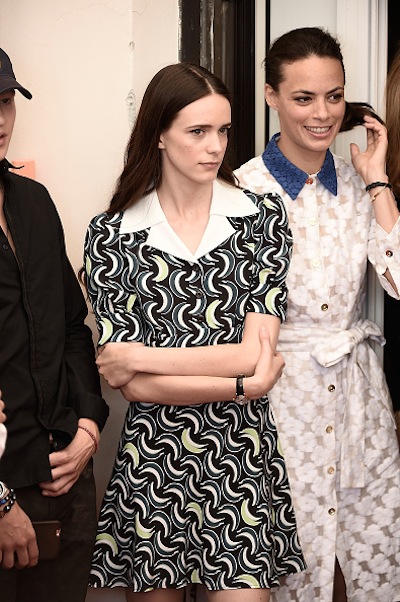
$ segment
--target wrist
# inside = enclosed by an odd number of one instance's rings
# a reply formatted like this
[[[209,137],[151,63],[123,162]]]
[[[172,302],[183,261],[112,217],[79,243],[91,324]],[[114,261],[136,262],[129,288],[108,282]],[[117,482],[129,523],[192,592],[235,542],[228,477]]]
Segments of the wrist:
[[[139,372],[142,373],[157,373],[156,366],[152,366],[152,357],[154,353],[155,348],[144,346],[140,346],[133,345],[130,366],[130,371],[132,375]]]
[[[392,185],[387,181],[378,180],[371,183],[367,185],[365,190],[370,193],[371,198],[371,202],[375,201],[377,197],[385,191],[385,189],[392,190]]]
[[[386,173],[379,172],[377,173],[368,173],[365,179],[366,188],[367,187],[374,183],[380,182],[384,183],[388,183],[389,179]]]
[[[265,378],[262,379],[255,374],[247,379],[246,380],[246,395],[251,399],[258,399],[266,395],[268,391],[272,388],[271,384],[266,387],[266,383]]]
[[[93,450],[94,448],[93,454],[97,452],[99,446],[100,438],[100,434],[99,429],[96,423],[90,420],[79,419],[78,430],[80,429],[85,432],[88,437],[92,440]]]

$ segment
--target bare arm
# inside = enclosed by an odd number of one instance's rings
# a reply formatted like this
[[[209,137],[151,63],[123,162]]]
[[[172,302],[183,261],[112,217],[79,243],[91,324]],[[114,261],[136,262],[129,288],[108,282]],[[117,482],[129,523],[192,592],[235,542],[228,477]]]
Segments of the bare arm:
[[[155,375],[176,376],[184,376],[233,377],[240,373],[252,375],[259,357],[261,346],[259,336],[260,328],[265,326],[268,330],[272,347],[275,351],[280,325],[280,318],[267,314],[252,313],[246,314],[243,336],[240,344],[226,344],[188,348],[155,348],[133,343],[108,343],[102,350],[97,359],[99,371],[112,388],[119,388],[125,385],[139,372],[144,379],[144,373]]]
[[[120,389],[127,400],[133,402],[139,401],[167,405],[188,405],[226,401],[230,401],[236,396],[236,377],[200,376],[174,376],[156,375],[139,373],[131,381]],[[280,377],[284,366],[283,358],[272,346],[268,331],[264,326],[260,331],[258,336],[259,344],[258,359],[253,370],[252,375],[244,380],[244,388],[246,396],[250,399],[255,399],[267,394]]]
[[[385,167],[387,148],[387,132],[385,126],[381,124],[375,119],[366,115],[364,119],[364,124],[367,129],[367,149],[362,153],[357,145],[351,144],[350,146],[352,161],[355,168],[364,181],[366,185],[376,182],[380,182],[384,183],[388,182],[388,177],[386,174]],[[373,203],[376,222],[389,234],[398,220],[399,213],[395,199],[389,188],[377,187],[370,190],[371,200],[379,193]],[[387,270],[384,275],[390,283],[395,291],[398,292],[395,284],[389,270]]]

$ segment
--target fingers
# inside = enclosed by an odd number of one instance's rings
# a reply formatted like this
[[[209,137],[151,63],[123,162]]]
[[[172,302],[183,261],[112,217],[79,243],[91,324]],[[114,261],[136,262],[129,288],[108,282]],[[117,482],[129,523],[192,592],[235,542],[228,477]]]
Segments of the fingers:
[[[54,465],[54,461],[51,462],[52,470],[51,469],[52,476],[52,480],[39,483],[42,493],[46,497],[57,497],[69,491],[72,486],[77,480],[79,478],[80,472],[77,462],[71,460],[67,463],[63,464]],[[59,454],[63,452],[57,452],[50,454],[50,458],[56,454]]]
[[[36,539],[36,535],[30,520],[16,502],[11,511],[4,516],[1,520],[0,529],[0,566],[5,569],[30,567],[37,564],[39,554]]]
[[[364,117],[363,124],[367,127],[372,127],[375,129],[379,130],[386,131],[386,126],[375,118],[369,115],[365,115]]]
[[[387,129],[385,125],[377,120],[377,119],[371,116],[365,114],[364,118],[364,122],[363,122],[365,126],[371,128],[385,132]]]
[[[39,559],[39,553],[37,543],[36,536],[29,538],[26,546],[16,549],[14,554],[15,568],[20,569],[32,567],[36,565]],[[9,559],[6,561],[9,562]]]
[[[77,433],[69,445],[61,451],[54,452],[49,455],[49,461],[51,468],[51,472],[52,480],[39,483],[42,493],[46,497],[56,497],[68,492],[78,479],[82,471],[93,454],[93,442],[82,430],[78,429]]]
[[[285,364],[282,355],[278,352],[274,352],[271,346],[270,336],[267,328],[262,327],[259,332],[259,336],[261,345],[261,349],[259,359],[256,368],[256,372],[262,373],[272,379],[274,383],[280,378]]]
[[[39,553],[36,536],[33,538],[28,542],[28,562],[27,567],[31,567],[36,565],[39,559]]]
[[[78,478],[72,478],[71,475],[51,481],[40,483],[39,486],[42,491],[42,495],[45,497],[58,497],[68,492],[74,484]]]
[[[374,144],[379,145],[387,145],[387,130],[385,126],[375,119],[370,117],[366,116],[364,120],[364,125],[367,130],[367,142],[369,146]]]
[[[269,330],[264,326],[260,328],[259,335],[260,341],[266,340],[270,341]]]
[[[280,353],[276,353],[274,357],[274,359],[276,363],[276,379],[274,383],[275,384],[281,377],[285,366],[285,362],[281,354]]]

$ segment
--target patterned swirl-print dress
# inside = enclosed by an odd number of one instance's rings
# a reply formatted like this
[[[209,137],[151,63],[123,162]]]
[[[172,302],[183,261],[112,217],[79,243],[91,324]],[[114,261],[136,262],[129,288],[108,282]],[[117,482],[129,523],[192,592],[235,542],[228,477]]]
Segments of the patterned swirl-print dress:
[[[280,453],[276,429],[267,397],[240,406],[232,401],[191,406],[170,406],[140,403],[130,403],[123,429],[113,471],[101,508],[90,583],[92,587],[127,586],[138,592],[167,587],[180,588],[192,583],[203,583],[210,589],[269,587],[279,585],[279,576],[303,570],[304,562],[299,544],[284,461]],[[184,249],[166,221],[155,193],[144,198],[138,206],[116,215],[101,214],[91,221],[86,240],[86,265],[88,288],[100,335],[100,344],[112,341],[143,341],[147,346],[186,347],[240,342],[246,312],[263,312],[284,318],[287,292],[285,285],[291,246],[283,204],[277,195],[258,196],[215,182],[210,221],[204,237],[207,251],[195,257]]]

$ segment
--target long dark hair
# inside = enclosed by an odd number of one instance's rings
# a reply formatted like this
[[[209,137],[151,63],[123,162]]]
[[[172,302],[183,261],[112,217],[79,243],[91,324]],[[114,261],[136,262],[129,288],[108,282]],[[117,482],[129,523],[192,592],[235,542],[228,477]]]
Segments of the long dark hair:
[[[264,62],[266,77],[266,82],[274,91],[278,92],[279,86],[283,79],[283,66],[312,56],[336,59],[341,63],[345,83],[345,71],[342,53],[337,39],[324,29],[317,27],[306,27],[292,30],[284,34],[272,43],[269,49]],[[345,102],[346,108],[340,131],[347,131],[362,123],[366,114],[378,119],[382,124],[382,120],[368,103],[360,102]]]
[[[162,175],[161,166],[161,154],[158,147],[161,133],[170,127],[178,112],[186,106],[195,101],[210,94],[218,94],[224,96],[230,103],[230,97],[228,89],[220,79],[203,67],[185,63],[180,63],[167,66],[160,70],[150,82],[145,92],[141,105],[126,151],[124,168],[120,176],[108,209],[109,214],[122,211],[132,205],[145,195],[156,189],[160,184]],[[218,175],[223,180],[233,185],[237,185],[234,176],[224,157]]]

